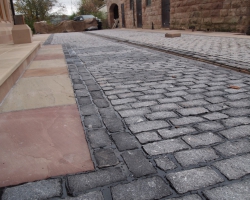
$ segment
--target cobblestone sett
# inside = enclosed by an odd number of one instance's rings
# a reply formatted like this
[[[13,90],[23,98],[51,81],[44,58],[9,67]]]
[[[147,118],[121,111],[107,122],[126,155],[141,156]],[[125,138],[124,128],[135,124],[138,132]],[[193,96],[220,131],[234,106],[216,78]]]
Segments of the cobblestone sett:
[[[126,180],[126,176],[122,173],[122,169],[117,167],[118,168],[109,168],[86,174],[82,174],[78,175],[68,176],[68,183],[69,189],[71,193],[76,194],[91,189],[98,187],[104,186],[109,184],[121,181]]]
[[[176,111],[182,115],[186,116],[191,115],[196,115],[203,114],[209,112],[208,110],[202,107],[195,107],[193,108],[180,109]]]
[[[166,129],[158,130],[158,133],[165,139],[173,138],[176,137],[192,133],[194,133],[197,131],[194,128],[190,127],[186,127],[184,128],[180,128],[170,129],[172,130]]]
[[[77,97],[78,104],[82,106],[86,106],[87,105],[92,104],[92,102],[89,96],[87,97]]]
[[[222,121],[225,126],[230,127],[242,125],[245,125],[250,124],[250,118],[248,117],[231,117],[233,118],[226,119]]]
[[[85,126],[89,129],[100,128],[102,127],[102,124],[98,115],[89,115],[91,116],[86,116],[83,121]]]
[[[250,142],[247,140],[240,140],[236,141],[228,141],[222,144],[215,146],[214,148],[222,154],[222,155],[227,156],[232,156],[243,153],[247,153],[250,152]]]
[[[237,100],[241,99],[248,98],[250,97],[249,94],[243,93],[239,93],[241,94],[231,94],[226,96],[228,99],[233,100]]]
[[[114,200],[126,200],[130,199],[137,200],[144,200],[159,199],[163,197],[167,196],[171,194],[171,192],[168,186],[160,177],[156,176],[154,177],[137,180],[127,184],[120,184],[116,186],[111,188],[112,195]]]
[[[115,143],[120,151],[128,150],[137,148],[141,145],[139,143],[134,136],[133,136],[128,133],[124,132],[125,133],[117,133],[112,135],[112,137]]]
[[[216,120],[229,118],[227,117],[229,116],[222,113],[218,112],[214,112],[214,113],[207,114],[203,116],[205,118],[209,120]]]
[[[171,160],[169,160],[167,156],[163,156],[165,157],[161,157],[156,159],[155,160],[157,167],[158,167],[163,170],[165,171],[169,170],[174,169],[177,167]]]
[[[190,135],[182,137],[187,143],[193,147],[201,146],[205,145],[209,145],[223,141],[220,137],[210,132],[208,133],[204,133],[196,135]]]
[[[105,94],[108,95],[114,95],[123,93],[130,92],[128,89],[114,89],[116,90],[105,91]]]
[[[226,89],[223,91],[230,93],[231,94],[235,94],[240,93],[248,91],[242,88],[240,89]],[[239,87],[239,86],[238,85],[238,87]]]
[[[96,99],[95,101],[94,99],[94,104],[99,108],[104,108],[109,107],[109,103],[104,99]]]
[[[93,115],[93,114],[97,114],[97,109],[95,105],[91,104],[90,105],[82,106],[80,108],[81,111],[84,116]]]
[[[160,94],[166,92],[166,90],[164,89],[150,89],[152,90],[147,90],[143,92],[147,95],[150,94]]]
[[[167,98],[159,99],[157,100],[161,103],[174,103],[179,102],[184,100],[180,97],[174,97],[172,98]]]
[[[202,199],[199,195],[195,194],[191,195],[189,195],[178,198],[172,198],[168,200],[202,200]]]
[[[100,114],[102,118],[117,118],[116,112],[111,108],[102,108],[100,109],[99,110]]]
[[[214,104],[224,102],[226,101],[226,99],[222,97],[209,97],[211,98],[206,98],[207,101]]]
[[[146,131],[154,130],[162,128],[166,128],[170,126],[167,122],[160,120],[156,120],[158,121],[148,121],[142,122],[135,124],[130,125],[129,128],[134,134]]]
[[[122,105],[114,106],[114,109],[118,111],[123,110],[127,110],[132,108],[130,105],[126,104],[124,105]]]
[[[91,84],[93,85],[89,85],[87,86],[89,91],[99,91],[100,89],[100,87],[96,84]]]
[[[154,100],[161,99],[165,97],[163,94],[157,94],[153,95],[145,95],[138,97],[138,99],[143,101],[144,99],[144,101],[149,100]]]
[[[18,186],[7,188],[4,192],[2,196],[2,200],[27,200],[42,199],[46,199],[54,197],[57,197],[62,195],[62,191],[61,182],[59,179],[52,179],[48,180],[44,180],[36,182],[29,183]]]
[[[117,118],[104,118],[103,121],[106,126],[106,127],[111,133],[123,131],[125,130],[123,122],[120,120],[122,119],[120,119],[116,117]]]
[[[173,186],[179,193],[183,193],[203,188],[218,183],[223,182],[223,178],[222,178],[213,170],[209,167],[203,167],[201,168],[197,168],[189,170],[182,171],[174,173],[170,173],[166,175],[167,179],[171,182]]]
[[[117,165],[119,162],[113,150],[111,149],[98,149],[100,150],[96,150],[94,153],[95,158],[97,162],[98,167],[100,168],[112,166]]]
[[[194,165],[198,164],[202,162],[205,162],[217,159],[218,157],[213,149],[209,148],[205,148],[201,149],[195,149],[184,151],[178,152],[174,154],[175,157],[179,163],[183,166]]]
[[[179,126],[186,125],[194,123],[198,123],[206,120],[200,117],[195,117],[189,116],[191,117],[185,117],[172,119],[170,120],[174,125]]]
[[[250,107],[250,100],[248,99],[244,100],[240,100],[232,102],[227,102],[226,104],[231,107],[237,107],[235,108],[246,107]]]
[[[184,96],[183,98],[187,100],[191,100],[204,99],[205,98],[203,94],[197,93],[199,94],[192,94]]]
[[[136,108],[145,107],[155,105],[158,103],[155,101],[145,101],[143,102],[137,102],[130,105],[134,108]]]
[[[210,190],[207,190],[203,192],[208,199],[213,200],[249,200],[250,194],[250,179],[248,179],[235,183],[233,183],[229,185],[221,187],[214,188]]]
[[[150,120],[164,119],[169,118],[178,117],[177,114],[173,113],[175,112],[162,111],[160,112],[156,112],[149,114],[146,115],[146,117]]]
[[[163,93],[168,97],[179,97],[177,96],[181,97],[179,96],[184,96],[188,94],[187,92],[183,91],[177,91],[173,92]]]
[[[145,132],[137,134],[136,135],[137,139],[141,142],[140,143],[144,144],[149,142],[161,140],[161,137],[155,132]]]
[[[125,118],[126,125],[127,124],[134,124],[145,121],[146,119],[144,117],[140,116],[133,116],[135,117],[131,117]]]
[[[180,102],[179,105],[183,107],[189,107],[202,106],[210,103],[206,102],[208,101],[202,100],[194,100],[190,101]]]
[[[148,90],[151,88],[149,87],[134,87],[136,88],[131,88],[130,90],[135,92],[139,92]]]
[[[65,200],[104,200],[103,196],[101,191],[95,191],[91,192],[84,194],[79,195],[76,197],[66,197]],[[60,199],[54,199],[57,200],[62,200]]]
[[[143,93],[141,92],[133,92],[131,93],[118,94],[116,95],[120,98],[124,98],[135,97],[143,95]]]
[[[135,177],[139,177],[150,174],[155,173],[156,173],[156,171],[152,164],[152,163],[149,162],[141,150],[135,150],[131,151],[127,151],[123,153],[122,152],[122,156],[129,169]]]
[[[151,108],[153,112],[168,110],[173,110],[178,109],[181,107],[174,103],[166,103],[168,104],[163,104],[151,106],[150,108]]]
[[[228,159],[216,162],[216,163],[212,164],[221,171],[227,178],[231,180],[240,178],[250,173],[250,154],[245,154],[247,155],[244,155]]]
[[[111,104],[114,105],[118,105],[122,104],[131,103],[137,101],[135,98],[124,98],[126,99],[121,99],[111,100]]]
[[[221,134],[227,138],[230,139],[234,139],[243,137],[248,136],[250,136],[250,125],[241,125],[243,126],[234,127],[220,132],[220,134]]]
[[[109,146],[113,143],[112,142],[109,137],[106,131],[106,129],[97,129],[99,130],[87,131],[87,134],[90,142],[90,144],[92,148],[98,148],[102,147]]]
[[[229,108],[226,104],[222,103],[218,103],[220,104],[215,104],[205,105],[204,107],[208,109],[209,111],[214,112],[224,110],[228,108]]]
[[[82,84],[74,84],[73,86],[74,90],[86,89],[86,87]]]
[[[137,109],[133,109],[127,110],[118,111],[122,117],[129,117],[143,115],[147,114],[151,112],[148,108],[141,108]]]
[[[143,145],[144,150],[150,155],[156,155],[170,153],[182,150],[189,149],[189,146],[181,140],[179,139],[171,139],[169,140],[165,140],[157,142],[150,143],[145,145]]]
[[[90,93],[93,100],[99,99],[103,99],[104,98],[102,92],[98,91],[94,91],[90,92]]]
[[[231,116],[241,116],[250,115],[250,109],[242,108],[231,108],[233,109],[229,109],[222,111],[224,113]]]
[[[224,126],[218,122],[214,121],[211,121],[207,122],[203,122],[196,125],[194,126],[200,130],[205,131],[212,131],[222,129],[224,129]]]

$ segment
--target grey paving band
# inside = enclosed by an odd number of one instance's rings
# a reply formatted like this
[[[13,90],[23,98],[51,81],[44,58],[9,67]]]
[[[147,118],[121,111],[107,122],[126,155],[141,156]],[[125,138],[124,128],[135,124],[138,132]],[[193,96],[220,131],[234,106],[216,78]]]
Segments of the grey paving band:
[[[249,199],[250,191],[250,153],[250,84],[249,75],[239,73],[212,65],[143,48],[114,42],[87,34],[77,33],[55,34],[51,44],[63,44],[63,47],[79,110],[92,157],[95,164],[95,171],[60,177],[7,188],[4,192],[2,199],[36,199],[105,199],[121,200],[126,199],[172,199],[176,200],[225,199]],[[230,88],[237,85],[238,89]]]
[[[51,34],[43,44],[44,45],[50,45],[53,40],[54,34]]]

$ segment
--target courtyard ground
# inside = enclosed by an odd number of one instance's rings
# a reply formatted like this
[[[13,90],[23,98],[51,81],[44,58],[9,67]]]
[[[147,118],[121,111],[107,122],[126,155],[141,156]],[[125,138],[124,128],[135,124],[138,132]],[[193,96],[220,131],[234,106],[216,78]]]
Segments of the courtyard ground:
[[[160,33],[156,33],[120,30],[106,30],[88,33],[65,33],[51,35],[44,44],[49,46],[56,45],[61,45],[64,53],[73,87],[75,96],[95,170],[91,172],[54,177],[49,179],[8,188],[3,191],[2,199],[74,199],[136,200],[153,199],[194,200],[209,199],[213,200],[222,199],[229,200],[234,199],[249,200],[250,194],[250,75],[202,62],[169,54],[156,50],[164,48],[190,56],[210,60],[237,68],[250,70],[250,44],[249,39],[230,37],[213,37],[201,35],[184,35],[180,38],[169,39]],[[155,50],[135,45],[153,46]],[[110,37],[109,39],[102,38],[97,35]]]

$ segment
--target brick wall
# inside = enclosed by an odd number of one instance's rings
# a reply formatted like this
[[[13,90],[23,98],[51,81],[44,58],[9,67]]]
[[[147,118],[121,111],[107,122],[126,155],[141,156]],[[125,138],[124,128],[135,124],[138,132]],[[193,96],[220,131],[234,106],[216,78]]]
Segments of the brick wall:
[[[170,29],[187,29],[195,25],[195,30],[205,30],[209,29],[213,31],[232,31],[245,32],[249,24],[250,26],[250,0],[170,0]],[[146,7],[146,0],[142,0],[142,18],[143,28],[148,28],[149,30],[152,26],[152,21],[154,24],[154,28],[162,28],[162,9],[161,0],[151,0],[151,5]],[[133,15],[133,10],[130,9],[130,0],[107,0],[107,4],[109,16],[109,23],[110,27],[113,24],[110,19],[110,6],[114,3],[118,5],[119,10],[120,28],[121,26],[121,4],[124,3],[125,9],[125,14],[126,28],[133,28],[133,17],[135,20],[135,27],[137,27],[136,14],[136,0],[134,0],[134,18]]]

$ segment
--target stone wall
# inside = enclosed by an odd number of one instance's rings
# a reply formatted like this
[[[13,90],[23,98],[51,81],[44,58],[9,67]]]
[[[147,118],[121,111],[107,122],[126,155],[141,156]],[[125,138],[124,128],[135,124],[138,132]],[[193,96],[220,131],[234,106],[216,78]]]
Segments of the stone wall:
[[[206,30],[208,29],[212,31],[232,31],[245,32],[247,28],[250,24],[250,0],[170,0],[170,29],[188,29],[194,26],[196,30]],[[146,7],[146,0],[142,0],[142,18],[143,28],[152,28],[152,21],[154,24],[154,28],[162,28],[161,0],[151,0],[151,5]],[[119,9],[120,28],[122,23],[121,18],[121,4],[124,3],[125,9],[125,20],[126,28],[137,28],[136,13],[136,0],[134,0],[134,17],[133,14],[133,10],[130,9],[130,0],[107,0],[107,4],[109,19],[109,26],[112,27],[113,21],[111,13],[112,13],[112,9],[110,9],[112,4],[117,4]],[[134,27],[133,19],[136,22]]]
[[[1,0],[0,3],[0,44],[8,43],[12,42],[12,35],[11,31],[13,26],[13,19],[11,10],[10,1],[8,0]]]
[[[171,0],[171,19],[170,23],[172,29],[186,29],[193,25],[198,30],[206,30],[208,29],[216,31],[234,31],[245,32],[247,27],[250,22],[250,0]]]

